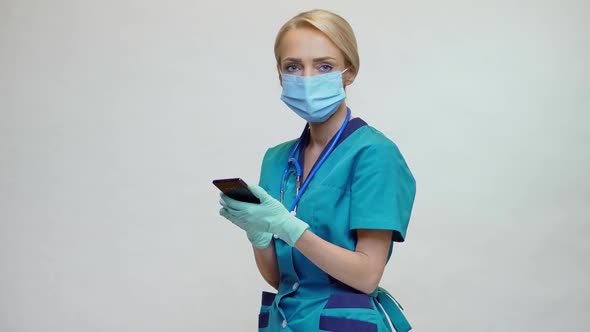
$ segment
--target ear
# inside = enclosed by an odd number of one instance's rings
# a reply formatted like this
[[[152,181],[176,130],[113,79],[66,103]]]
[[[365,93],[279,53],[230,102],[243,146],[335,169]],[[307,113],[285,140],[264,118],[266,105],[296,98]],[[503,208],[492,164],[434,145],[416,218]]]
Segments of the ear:
[[[350,66],[348,70],[342,74],[343,84],[344,87],[351,85],[354,81],[356,77],[357,73],[356,68]]]

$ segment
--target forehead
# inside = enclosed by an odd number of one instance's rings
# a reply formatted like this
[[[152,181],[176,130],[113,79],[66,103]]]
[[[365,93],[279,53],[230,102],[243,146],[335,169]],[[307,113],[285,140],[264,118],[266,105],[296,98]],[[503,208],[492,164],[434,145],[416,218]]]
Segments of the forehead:
[[[284,59],[288,57],[306,59],[306,58],[333,57],[339,60],[343,60],[342,52],[339,49],[326,35],[317,29],[306,27],[300,27],[288,31],[282,38],[280,48],[280,58]]]

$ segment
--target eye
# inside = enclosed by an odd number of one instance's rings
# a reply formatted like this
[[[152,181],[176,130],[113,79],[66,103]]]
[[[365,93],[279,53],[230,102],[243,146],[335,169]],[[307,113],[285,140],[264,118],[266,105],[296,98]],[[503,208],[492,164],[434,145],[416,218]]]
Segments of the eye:
[[[284,70],[289,73],[295,72],[300,69],[298,65],[294,64],[289,64],[284,67]]]
[[[323,64],[319,66],[319,68],[320,72],[324,72],[324,73],[332,71],[333,68],[334,67],[328,64]]]

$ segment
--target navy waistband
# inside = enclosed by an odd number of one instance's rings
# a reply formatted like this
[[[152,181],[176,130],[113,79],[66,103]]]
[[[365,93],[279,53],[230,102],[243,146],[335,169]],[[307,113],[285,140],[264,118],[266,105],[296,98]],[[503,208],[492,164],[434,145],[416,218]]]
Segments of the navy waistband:
[[[277,294],[264,291],[262,293],[262,297],[261,304],[264,306],[271,306]]]
[[[325,316],[320,317],[319,329],[327,331],[352,332],[356,332],[360,331],[367,332],[377,332],[378,330],[377,325],[367,322],[357,320],[338,317]]]

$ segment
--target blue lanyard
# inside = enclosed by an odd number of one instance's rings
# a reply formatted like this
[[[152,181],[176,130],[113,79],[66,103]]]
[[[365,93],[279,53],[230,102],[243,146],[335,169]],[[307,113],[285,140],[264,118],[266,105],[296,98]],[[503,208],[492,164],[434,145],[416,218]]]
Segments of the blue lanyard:
[[[280,196],[281,204],[284,200],[284,195],[286,178],[292,163],[296,169],[296,179],[297,183],[296,190],[296,196],[290,209],[292,214],[296,214],[297,206],[303,194],[309,185],[310,182],[321,166],[332,152],[343,133],[350,119],[351,113],[350,109],[347,109],[347,115],[341,127],[326,152],[310,172],[301,189],[299,189],[300,179],[302,175],[302,168],[295,156],[301,145],[301,143],[307,131],[308,127],[307,125],[305,129],[291,152],[286,166],[282,176],[280,191]]]

